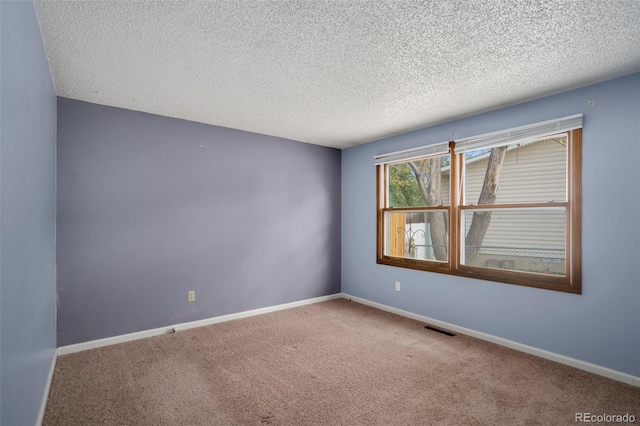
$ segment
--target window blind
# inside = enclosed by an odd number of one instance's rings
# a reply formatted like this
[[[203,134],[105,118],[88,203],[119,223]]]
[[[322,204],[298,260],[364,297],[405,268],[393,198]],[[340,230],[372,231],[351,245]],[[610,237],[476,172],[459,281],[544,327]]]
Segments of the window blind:
[[[376,165],[383,164],[387,164],[400,162],[404,162],[423,157],[443,155],[449,153],[449,142],[447,141],[421,147],[379,155],[374,157],[374,162]]]
[[[565,132],[582,127],[583,115],[578,114],[558,119],[550,120],[538,123],[490,133],[480,135],[455,141],[455,154],[459,154],[467,152],[498,147],[540,138],[547,136]]]

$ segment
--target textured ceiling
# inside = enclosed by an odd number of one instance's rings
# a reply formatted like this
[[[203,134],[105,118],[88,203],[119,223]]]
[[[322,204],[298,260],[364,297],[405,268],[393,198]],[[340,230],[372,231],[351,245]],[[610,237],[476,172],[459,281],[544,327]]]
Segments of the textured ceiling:
[[[36,1],[36,7],[57,94],[64,97],[288,138],[311,143],[342,148],[640,71],[640,0],[592,0],[378,1],[86,1]]]

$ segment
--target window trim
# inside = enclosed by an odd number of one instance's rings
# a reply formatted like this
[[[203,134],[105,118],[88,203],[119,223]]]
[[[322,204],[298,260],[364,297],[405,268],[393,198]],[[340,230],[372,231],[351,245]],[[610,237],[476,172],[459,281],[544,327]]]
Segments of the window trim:
[[[385,234],[384,212],[397,210],[404,211],[444,210],[442,207],[418,207],[388,208],[388,164],[376,164],[377,258],[378,264],[453,275],[465,277],[524,286],[578,294],[582,292],[582,214],[582,128],[575,128],[566,131],[568,140],[567,167],[567,201],[543,205],[547,207],[566,207],[565,244],[565,276],[558,276],[464,265],[460,264],[461,254],[461,243],[458,237],[461,232],[461,215],[465,210],[478,209],[479,205],[467,206],[459,205],[458,193],[461,182],[463,154],[454,154],[455,142],[449,142],[449,152],[451,161],[450,186],[448,213],[449,220],[448,225],[449,244],[447,262],[440,262],[407,258],[392,257],[384,254]],[[517,206],[528,207],[542,206],[535,203],[523,203],[503,205],[486,205],[492,209],[513,208]]]

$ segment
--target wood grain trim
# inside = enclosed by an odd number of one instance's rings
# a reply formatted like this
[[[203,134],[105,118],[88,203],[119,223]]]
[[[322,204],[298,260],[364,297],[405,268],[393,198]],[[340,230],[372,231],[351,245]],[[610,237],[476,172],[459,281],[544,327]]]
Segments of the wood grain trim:
[[[383,255],[384,245],[384,215],[381,202],[381,196],[382,190],[381,185],[381,181],[386,179],[384,175],[386,167],[383,165],[377,165],[375,174],[376,180],[376,233],[377,231],[376,240],[377,247],[376,250],[376,260],[379,264]]]
[[[546,203],[528,203],[506,204],[480,205],[468,205],[458,206],[462,210],[489,210],[512,209],[533,209],[538,208],[540,209],[556,207],[567,207],[569,203],[567,202],[550,202]]]
[[[582,180],[582,129],[577,129],[570,132],[569,137],[569,164],[568,171],[570,181],[568,199],[570,200],[569,219],[567,230],[568,253],[567,262],[570,266],[567,277],[570,277],[570,284],[577,294],[581,294],[582,286]]]
[[[449,222],[449,237],[448,258],[450,270],[456,270],[459,264],[461,244],[459,238],[461,234],[460,225],[460,212],[458,208],[459,202],[458,192],[460,183],[461,172],[460,163],[460,156],[454,155],[455,142],[451,141],[449,144],[451,169],[452,173],[450,175],[450,192],[449,197],[450,201]]]
[[[386,212],[400,212],[398,213],[407,212],[411,212],[434,211],[448,211],[450,206],[425,206],[423,207],[413,207],[391,208],[384,208],[383,210]]]

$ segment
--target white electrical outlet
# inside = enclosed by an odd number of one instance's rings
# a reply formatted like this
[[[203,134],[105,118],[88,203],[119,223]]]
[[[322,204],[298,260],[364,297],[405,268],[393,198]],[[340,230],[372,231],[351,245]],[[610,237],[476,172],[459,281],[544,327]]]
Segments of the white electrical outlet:
[[[192,291],[188,291],[188,301],[191,302],[195,301],[195,290],[190,290]]]
[[[396,281],[395,284],[395,291],[400,291],[401,289],[401,285],[399,281]]]

